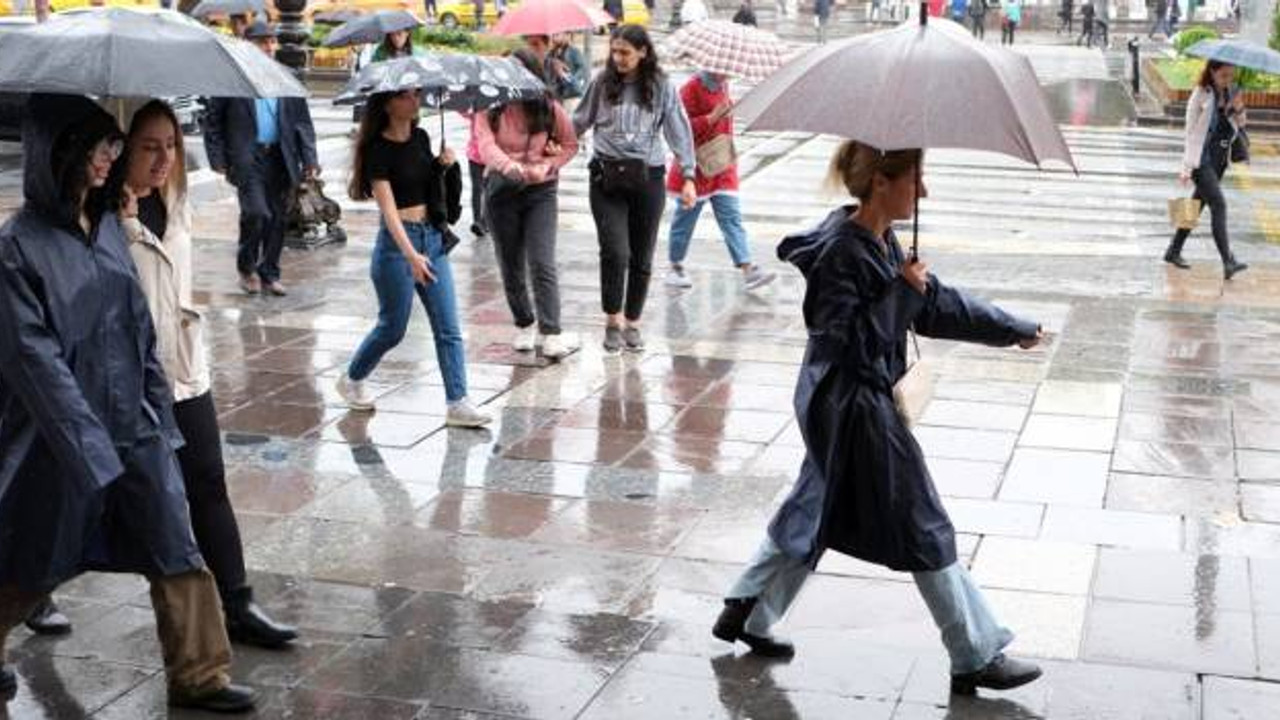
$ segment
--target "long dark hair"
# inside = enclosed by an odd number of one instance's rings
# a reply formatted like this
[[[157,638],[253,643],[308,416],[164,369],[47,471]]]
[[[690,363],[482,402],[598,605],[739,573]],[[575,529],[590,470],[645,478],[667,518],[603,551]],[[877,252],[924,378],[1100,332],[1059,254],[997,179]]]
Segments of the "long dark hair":
[[[111,116],[101,113],[92,115],[64,131],[55,142],[52,153],[52,167],[57,184],[63,220],[78,224],[81,195],[85,194],[83,212],[95,227],[103,213],[115,209],[118,204],[118,191],[113,192],[109,175],[107,184],[100,188],[88,188],[87,170],[93,152],[98,143],[104,140],[112,141],[123,140],[124,136]],[[113,173],[121,163],[117,159],[112,167]]]
[[[1206,89],[1213,90],[1216,94],[1217,89],[1214,84],[1213,75],[1216,71],[1227,64],[1217,60],[1208,60],[1203,68],[1198,80],[1198,85]]]
[[[348,185],[348,194],[353,200],[364,201],[372,198],[372,182],[366,173],[365,162],[371,145],[379,139],[391,123],[386,104],[399,93],[375,93],[367,101],[354,146],[350,177]],[[417,127],[416,118],[412,126]]]
[[[530,136],[546,132],[550,138],[554,133],[555,122],[552,104],[554,97],[549,90],[541,97],[518,101],[515,105],[522,109],[527,133]],[[545,67],[536,54],[526,48],[520,48],[511,52],[510,56],[518,61],[531,73],[545,82],[546,78]],[[488,112],[488,120],[493,131],[497,132],[500,118],[507,106],[491,108]]]
[[[143,126],[154,119],[162,118],[168,121],[173,127],[175,139],[175,157],[174,164],[170,171],[166,187],[160,191],[163,199],[170,191],[179,197],[185,196],[187,189],[184,140],[180,122],[170,105],[162,100],[154,99],[149,101],[137,110],[131,118],[126,139],[125,151],[113,167],[105,188],[108,192],[108,200],[112,209],[117,208],[129,172],[130,158],[135,150],[136,136]]]
[[[384,59],[393,59],[399,57],[413,56],[413,36],[411,32],[405,31],[408,32],[405,44],[402,48],[396,48],[392,42],[392,33],[387,33],[380,44]]]
[[[640,25],[626,24],[619,26],[612,32],[610,42],[621,39],[638,50],[642,50],[645,54],[638,67],[642,105],[647,109],[654,110],[654,100],[664,76],[658,62],[657,52],[646,29]],[[623,92],[623,77],[614,63],[610,52],[609,59],[600,77],[607,101],[615,105],[619,103]]]

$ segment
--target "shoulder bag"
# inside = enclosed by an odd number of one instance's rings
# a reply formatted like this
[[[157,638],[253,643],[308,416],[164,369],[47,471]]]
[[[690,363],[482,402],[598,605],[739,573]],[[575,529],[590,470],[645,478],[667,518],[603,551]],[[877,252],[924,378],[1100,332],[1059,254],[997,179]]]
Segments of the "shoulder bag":
[[[656,118],[651,135],[650,146],[645,158],[611,158],[597,155],[591,162],[589,166],[591,181],[597,184],[608,195],[623,195],[641,192],[647,183],[649,171],[647,159],[651,151],[664,120],[665,114],[666,87],[664,82],[658,98]],[[592,98],[598,112],[602,90]]]

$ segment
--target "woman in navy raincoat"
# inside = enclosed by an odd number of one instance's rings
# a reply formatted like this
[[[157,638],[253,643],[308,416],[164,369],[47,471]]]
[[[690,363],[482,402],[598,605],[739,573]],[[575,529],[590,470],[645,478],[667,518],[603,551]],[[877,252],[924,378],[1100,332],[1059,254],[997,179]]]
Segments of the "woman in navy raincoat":
[[[155,335],[120,222],[101,189],[123,149],[123,137],[110,116],[84,97],[35,95],[30,101],[24,133],[24,206],[0,228],[0,644],[31,607],[58,584],[88,570],[140,573],[148,576],[168,677],[171,704],[219,710],[252,709],[253,692],[229,683],[230,651],[215,586],[193,539],[181,474],[173,452],[183,442],[174,422],[170,392],[154,351]],[[17,678],[8,668],[0,670],[0,693],[11,697]]]
[[[919,260],[906,261],[890,223],[911,218],[917,194],[926,196],[919,174],[921,151],[883,152],[856,142],[846,142],[832,160],[831,174],[859,203],[837,209],[815,230],[786,238],[779,247],[779,257],[796,265],[807,278],[803,309],[810,339],[795,393],[795,408],[807,451],[796,485],[769,525],[769,536],[729,595],[712,633],[725,641],[745,641],[757,655],[790,657],[794,646],[770,635],[770,627],[781,618],[825,550],[830,549],[912,574],[940,630],[952,659],[952,691],[970,694],[979,686],[1005,690],[1034,680],[1041,672],[1035,665],[1005,657],[1001,652],[1014,636],[998,623],[956,554],[954,530],[934,488],[920,448],[895,405],[892,386],[907,372],[908,330],[930,337],[1030,348],[1041,338],[1040,328],[939,282]]]

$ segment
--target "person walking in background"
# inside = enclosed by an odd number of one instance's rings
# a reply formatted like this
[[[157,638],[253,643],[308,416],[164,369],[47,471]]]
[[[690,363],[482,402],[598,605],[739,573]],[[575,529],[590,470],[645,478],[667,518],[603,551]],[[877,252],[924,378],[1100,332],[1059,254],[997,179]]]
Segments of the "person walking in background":
[[[572,44],[572,35],[565,33],[559,33],[551,36],[551,48],[548,58],[548,71],[553,90],[566,111],[572,114],[584,92],[590,76],[590,68],[581,50]]]
[[[411,30],[404,29],[388,32],[374,50],[372,61],[377,62],[402,57],[408,57],[422,54],[419,50],[413,46]]]
[[[240,210],[240,232],[237,265],[240,287],[248,294],[269,293],[279,297],[288,292],[281,281],[280,263],[286,226],[287,205],[290,195],[303,179],[317,177],[320,171],[316,153],[316,137],[306,98],[210,98],[204,122],[205,148],[211,168],[224,176],[236,188]],[[275,29],[259,21],[246,30],[246,37],[268,56],[274,56],[277,44]]]
[[[486,168],[479,150],[476,124],[482,113],[463,112],[462,116],[468,120],[470,130],[465,152],[467,158],[470,199],[472,222],[470,228],[472,235],[477,239],[485,237],[490,232],[484,198],[484,178]]]
[[[695,178],[697,201],[690,207],[686,207],[679,196],[684,184],[683,168],[673,161],[667,176],[667,190],[676,199],[669,234],[669,254],[670,266],[665,283],[669,287],[685,290],[693,285],[683,266],[700,213],[707,203],[711,205],[733,263],[741,271],[745,289],[754,290],[774,281],[776,275],[762,270],[751,261],[749,242],[742,221],[738,192],[737,164],[732,147],[734,127],[728,77],[703,71],[695,74],[680,88],[680,97],[691,124],[696,152],[703,152],[710,148],[716,151],[709,156],[707,163],[700,163]]]
[[[1003,13],[1002,24],[1002,35],[1001,44],[1014,45],[1016,31],[1022,19],[1022,11],[1023,7],[1022,0],[1003,0],[1002,9]]]
[[[1240,133],[1246,122],[1243,95],[1234,86],[1235,66],[1210,59],[1203,70],[1196,87],[1188,101],[1186,112],[1184,149],[1180,179],[1182,183],[1194,182],[1195,190],[1191,197],[1209,206],[1213,239],[1223,265],[1224,279],[1229,280],[1249,267],[1237,260],[1231,251],[1228,232],[1226,199],[1220,183],[1232,160],[1233,143],[1241,142]],[[1164,261],[1180,269],[1190,268],[1181,253],[1191,230],[1179,228],[1175,233],[1164,255]]]
[[[968,10],[971,23],[971,30],[974,37],[980,39],[985,39],[985,27],[986,17],[988,10],[987,0],[969,0]]]
[[[1168,39],[1172,34],[1169,24],[1169,4],[1168,0],[1156,0],[1152,9],[1153,17],[1153,21],[1148,34],[1148,39],[1153,39],[1156,32],[1162,32]]]
[[[827,25],[830,19],[833,9],[833,0],[814,0],[814,24],[818,43],[823,45],[826,41],[827,33]]]
[[[794,488],[776,513],[759,550],[729,592],[712,632],[720,640],[745,643],[757,656],[787,658],[795,655],[794,645],[771,634],[827,549],[911,574],[951,655],[951,692],[971,695],[979,688],[1010,689],[1035,680],[1042,673],[1036,665],[1002,655],[1014,635],[999,623],[957,554],[954,530],[931,480],[923,452],[895,404],[892,386],[907,373],[908,333],[1001,346],[1034,347],[1042,339],[1039,327],[941,283],[918,258],[907,260],[892,230],[892,222],[910,220],[917,196],[928,196],[920,172],[921,150],[884,151],[849,140],[840,146],[831,162],[830,182],[843,186],[857,203],[835,209],[817,229],[789,236],[779,245],[779,257],[798,266],[806,281],[803,312],[809,339],[795,394],[795,411],[807,453]]]
[[[1059,19],[1059,23],[1056,34],[1066,33],[1069,39],[1073,32],[1074,0],[1062,0],[1058,15]]]
[[[1179,0],[1170,0],[1168,14],[1169,20],[1168,27],[1170,36],[1177,33],[1178,29],[1178,25],[1181,17],[1181,8]]]
[[[603,10],[607,13],[615,20],[615,29],[617,24],[622,22],[625,14],[623,0],[603,0]]]
[[[227,712],[249,712],[255,705],[255,691],[230,683],[231,650],[215,584],[193,537],[181,470],[173,452],[185,442],[174,418],[172,395],[155,351],[157,338],[117,212],[118,194],[104,190],[113,166],[123,152],[124,139],[112,118],[86,97],[33,94],[28,103],[23,135],[23,207],[0,228],[0,528],[0,700],[9,701],[17,690],[17,675],[4,664],[7,634],[59,585],[86,571],[137,573],[147,577],[165,669],[169,705]]]
[[[416,293],[428,316],[447,402],[446,425],[477,428],[491,422],[491,417],[477,409],[467,398],[466,358],[451,267],[444,245],[443,233],[460,214],[461,176],[451,150],[446,149],[436,158],[427,132],[418,125],[421,96],[415,89],[396,93],[372,94],[355,143],[348,195],[355,201],[375,200],[381,215],[381,225],[373,252],[370,274],[378,299],[378,321],[356,351],[345,373],[337,381],[337,391],[353,410],[372,411],[376,403],[362,382],[372,373],[384,355],[404,339]]]
[[[575,133],[580,136],[592,129],[593,156],[590,162],[589,198],[600,246],[601,300],[607,323],[603,345],[606,352],[643,351],[644,343],[639,324],[645,306],[652,270],[652,261],[665,200],[664,178],[666,162],[665,140],[675,152],[683,179],[680,192],[682,203],[690,208],[696,200],[696,165],[691,127],[674,85],[660,68],[656,51],[647,31],[639,25],[622,25],[614,32],[610,44],[610,56],[604,69],[594,78],[574,116]]]
[[[956,23],[963,25],[967,19],[969,0],[951,0],[950,10],[951,18]]]
[[[1086,47],[1091,48],[1094,40],[1094,31],[1095,9],[1091,0],[1085,0],[1080,9],[1082,33],[1077,40],[1075,45],[1080,45],[1083,43]]]
[[[577,337],[562,332],[556,253],[558,171],[577,153],[578,145],[571,118],[549,92],[545,97],[513,103],[484,113],[475,124],[480,152],[490,176],[486,181],[486,205],[493,221],[494,245],[507,300],[516,326],[513,350],[530,353],[540,346],[543,357],[557,361],[578,348]],[[544,65],[531,51],[521,48],[512,55],[536,76]],[[529,300],[529,282],[533,285],[534,304]]]
[[[473,0],[473,8],[475,19],[475,28],[477,32],[482,32],[485,27],[485,20],[484,16],[485,10],[485,0]]]
[[[435,20],[437,16],[437,0],[423,0],[424,13],[426,18],[431,21]]]
[[[739,6],[732,19],[733,23],[754,27],[758,27],[758,20],[752,4],[751,0],[744,0]]]

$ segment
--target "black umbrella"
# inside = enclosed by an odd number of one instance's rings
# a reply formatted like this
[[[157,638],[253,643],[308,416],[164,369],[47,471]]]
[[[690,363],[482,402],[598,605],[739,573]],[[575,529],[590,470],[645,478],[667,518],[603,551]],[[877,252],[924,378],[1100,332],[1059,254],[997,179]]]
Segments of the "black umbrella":
[[[514,59],[447,53],[432,53],[419,56],[405,57],[370,64],[361,70],[334,100],[337,105],[359,104],[372,95],[418,89],[423,91],[423,104],[441,111],[441,133],[443,145],[444,110],[474,111],[521,100],[541,97],[546,91],[545,84]]]
[[[202,0],[191,12],[192,17],[203,19],[211,15],[236,15],[241,14],[254,15],[265,12],[265,0]]]
[[[381,42],[387,34],[401,30],[411,30],[421,26],[422,22],[410,12],[402,10],[384,10],[350,19],[330,33],[323,44],[327,47],[338,47]]]
[[[306,88],[285,68],[248,42],[223,36],[180,13],[161,9],[144,11],[117,8],[96,8],[55,14],[46,22],[4,32],[0,50],[0,92],[36,92],[91,95],[101,97],[163,97],[189,94],[228,97],[307,97]]]
[[[324,24],[338,25],[358,18],[362,16],[361,12],[353,10],[337,10],[317,13],[313,17],[313,22]]]

